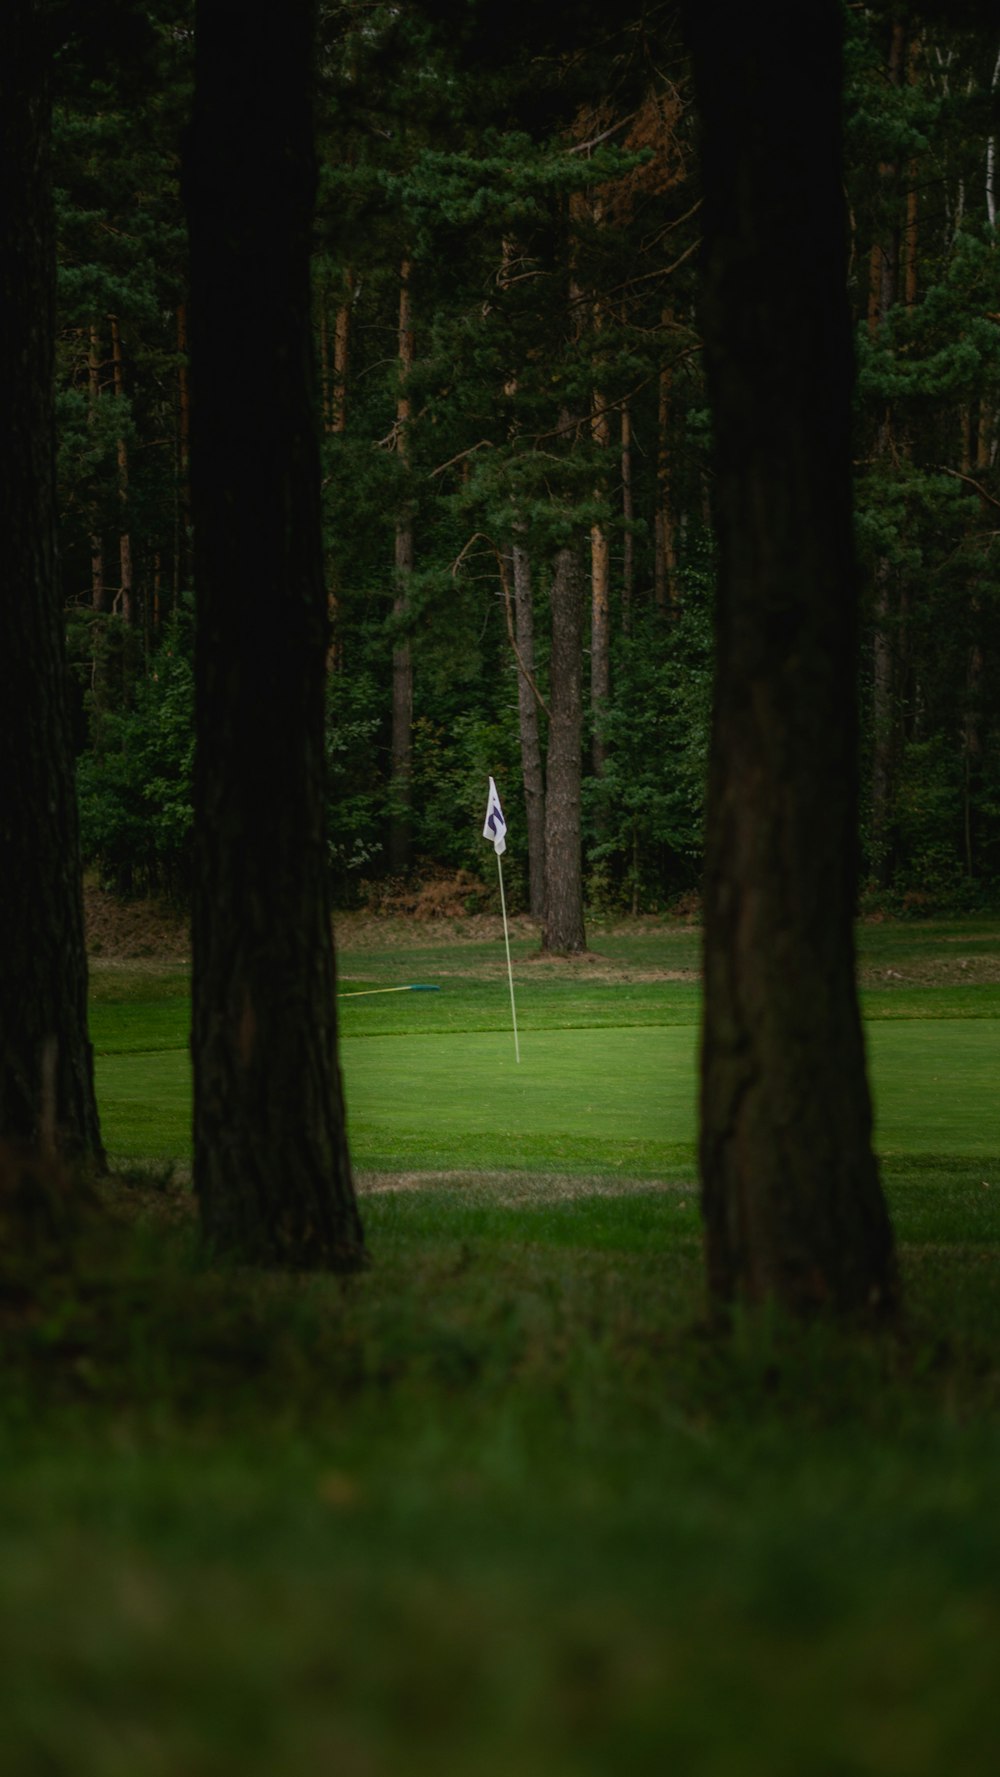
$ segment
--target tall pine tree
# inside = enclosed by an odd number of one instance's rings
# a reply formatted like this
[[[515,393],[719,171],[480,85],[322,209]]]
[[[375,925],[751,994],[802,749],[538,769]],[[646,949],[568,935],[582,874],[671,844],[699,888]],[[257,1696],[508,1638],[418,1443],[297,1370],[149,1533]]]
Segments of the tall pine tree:
[[[0,495],[4,545],[0,614],[0,876],[3,886],[0,956],[0,1136],[35,1142],[45,1126],[69,1153],[103,1162],[86,1015],[87,978],[78,835],[56,547],[54,407],[53,403],[55,265],[50,161],[49,20],[38,0],[12,0],[0,13],[0,373],[8,419],[3,431]]]
[[[292,0],[279,25],[233,0],[201,0],[197,11],[196,96],[187,178],[192,264],[192,461],[197,585],[195,847],[193,918],[193,1023],[195,1184],[205,1233],[216,1246],[255,1262],[350,1271],[364,1263],[363,1237],[351,1179],[337,1051],[335,977],[327,882],[323,767],[327,615],[321,540],[319,453],[310,308],[309,260],[316,177],[312,118],[315,12],[312,0]]]
[[[806,32],[795,0],[768,0],[745,14],[702,3],[688,12],[703,127],[706,252],[705,326],[716,438],[719,561],[715,699],[708,796],[705,886],[705,1007],[702,1056],[701,1169],[709,1284],[715,1303],[776,1301],[792,1312],[879,1313],[892,1307],[896,1288],[891,1230],[871,1148],[871,1115],[855,983],[852,925],[856,887],[857,774],[856,661],[857,601],[850,492],[852,371],[840,141],[842,24],[836,0],[815,6]]]

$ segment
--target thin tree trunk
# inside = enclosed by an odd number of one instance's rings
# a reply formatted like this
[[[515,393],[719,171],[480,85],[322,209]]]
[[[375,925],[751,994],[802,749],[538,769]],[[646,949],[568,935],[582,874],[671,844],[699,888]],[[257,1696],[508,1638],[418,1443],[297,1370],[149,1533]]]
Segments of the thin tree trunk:
[[[5,425],[0,438],[0,526],[4,541],[0,587],[0,930],[0,1138],[52,1147],[104,1167],[87,1025],[87,982],[78,827],[56,539],[55,414],[55,255],[51,184],[49,74],[51,55],[45,10],[30,0],[9,0],[0,10],[0,308],[0,382],[7,412],[18,423]]]
[[[524,542],[514,541],[508,562],[513,579],[513,620],[507,560],[501,561],[508,627],[518,666],[519,739],[524,796],[529,872],[529,909],[533,918],[543,920],[545,903],[545,785],[539,711],[540,696],[535,676],[534,613],[531,560]],[[502,261],[498,279],[501,289],[507,288],[517,245],[511,237],[502,239]],[[518,389],[517,377],[507,377],[504,386],[504,398],[513,403]],[[523,525],[515,523],[515,535],[523,533]],[[516,436],[516,422],[511,429],[511,437]],[[463,465],[463,474],[468,468],[467,460]]]
[[[608,748],[604,728],[610,694],[610,551],[607,530],[602,524],[595,524],[591,529],[591,661],[590,698],[592,733],[592,766],[595,776],[602,777]],[[609,449],[611,440],[610,420],[603,396],[595,391],[593,406],[592,433],[594,443],[604,450]],[[594,491],[601,498],[607,490],[602,486]]]
[[[551,591],[550,718],[546,768],[545,905],[541,947],[544,952],[573,953],[586,949],[582,902],[581,821],[582,671],[583,596],[580,543],[561,548],[554,558]]]
[[[974,807],[981,769],[982,747],[981,722],[982,685],[984,662],[983,649],[977,636],[969,647],[967,659],[966,690],[966,708],[963,730],[964,771],[963,776],[963,817],[966,872],[970,879],[974,877],[976,860]],[[972,619],[978,628],[980,619],[980,607],[977,599],[973,605]]]
[[[654,601],[658,610],[665,612],[673,609],[676,598],[676,549],[671,482],[670,426],[673,370],[671,365],[665,365],[661,370],[658,383],[658,408],[656,506],[654,521]],[[665,309],[662,317],[665,327],[672,319],[671,310]]]
[[[907,165],[906,217],[903,239],[903,293],[906,306],[912,308],[916,305],[918,282],[919,209],[918,187],[919,163],[912,156]],[[919,35],[914,35],[909,42],[906,59],[908,84],[912,89],[918,85],[921,42]]]
[[[610,545],[606,526],[598,522],[591,527],[591,669],[590,682],[591,760],[594,776],[603,777],[607,752],[607,742],[604,730],[610,696],[611,629],[610,624]],[[594,387],[591,403],[591,437],[606,463],[610,454],[611,422],[605,397],[599,387]],[[599,299],[592,303],[593,334],[595,343],[595,372],[600,370],[598,345],[604,321],[603,306]],[[602,199],[598,196],[593,201],[592,218],[595,229],[600,227],[603,215]],[[596,500],[605,501],[607,497],[607,476],[602,473],[594,491]]]
[[[389,835],[388,862],[392,872],[403,873],[410,865],[412,840],[411,805],[413,694],[412,650],[409,636],[402,628],[409,619],[414,550],[413,541],[413,514],[410,491],[407,485],[396,523],[394,559],[396,589],[393,604],[393,617],[397,635],[392,657],[391,768],[390,789],[392,810]],[[412,326],[410,289],[411,263],[405,256],[400,269],[398,340],[400,387],[396,413],[397,447],[403,465],[409,469],[411,406],[407,383],[414,359],[414,335]]]
[[[543,920],[545,905],[545,790],[540,735],[539,709],[534,680],[534,614],[530,559],[525,548],[515,543],[512,552],[514,592],[515,634],[518,659],[518,697],[520,745],[529,861],[529,909],[534,918]]]
[[[338,306],[335,318],[332,378],[328,361],[325,307],[323,317],[324,425],[331,435],[342,436],[346,430],[346,396],[351,334],[351,303],[353,299],[354,281],[353,273],[349,270],[346,275],[344,300]],[[340,672],[343,663],[337,568],[336,557],[331,549],[328,561],[328,604],[330,635],[327,656],[327,673]]]
[[[190,450],[191,432],[189,354],[186,304],[181,303],[176,310],[177,339],[178,451],[178,539],[175,564],[174,609],[178,609],[180,589],[191,586],[192,519]]]
[[[621,454],[622,508],[624,527],[622,581],[622,629],[627,636],[631,631],[635,575],[634,562],[634,504],[632,470],[632,432],[630,406],[626,400],[621,407]]]
[[[346,415],[347,381],[350,347],[352,305],[354,292],[354,274],[349,269],[346,274],[346,283],[344,299],[338,306],[335,319],[334,334],[333,376],[331,396],[331,430],[336,434],[342,434],[346,427]],[[411,363],[412,359],[412,339],[411,335]]]
[[[716,1306],[774,1300],[792,1313],[874,1314],[892,1307],[896,1288],[892,1236],[871,1149],[871,1116],[854,974],[853,928],[857,829],[856,590],[850,487],[852,370],[840,140],[841,22],[837,0],[816,4],[805,33],[795,0],[766,0],[742,12],[690,0],[688,14],[704,133],[705,339],[714,419],[719,560],[715,693],[707,808],[705,883],[705,1002],[701,1075],[701,1174],[709,1291]]]
[[[94,611],[102,614],[107,610],[103,542],[102,536],[96,532],[91,535],[91,600]],[[88,369],[88,420],[92,427],[96,421],[97,403],[100,397],[100,339],[96,324],[89,328]]]
[[[127,444],[122,431],[116,443],[118,478],[118,495],[122,522],[119,540],[120,584],[114,603],[128,627],[134,623],[133,576],[131,538],[128,522],[128,489],[129,477]],[[112,315],[110,319],[112,346],[113,383],[116,400],[124,402],[124,377],[120,329],[117,317]]]
[[[322,556],[319,442],[309,274],[316,173],[311,125],[314,0],[285,0],[279,32],[265,12],[244,11],[235,30],[232,5],[200,0],[197,11],[195,106],[185,181],[191,234],[192,459],[197,571],[195,816],[193,926],[194,1174],[204,1232],[214,1246],[258,1264],[350,1271],[364,1263],[363,1236],[352,1184],[337,1049],[336,988],[327,881],[324,780],[326,601]]]
[[[976,800],[980,787],[983,746],[982,723],[983,679],[985,660],[981,636],[982,614],[981,599],[974,593],[971,608],[973,635],[967,654],[965,715],[963,726],[963,821],[966,870],[970,880],[976,873]],[[989,470],[990,463],[990,408],[985,400],[979,400],[976,416],[975,471],[980,477]],[[965,412],[970,416],[966,434],[967,441],[962,455],[971,458],[971,408]],[[963,462],[963,471],[969,474],[972,462],[967,468]]]
[[[995,232],[997,221],[996,182],[996,135],[992,129],[987,142],[985,191],[987,216],[990,229]],[[994,95],[1000,86],[1000,51],[998,51],[992,74],[990,92]]]
[[[891,564],[881,557],[874,567],[874,616],[872,690],[872,780],[871,861],[875,881],[880,888],[886,889],[892,881],[895,862],[891,823],[896,767],[898,725],[895,704],[896,675],[892,633],[893,613],[893,574]]]
[[[158,550],[154,552],[153,565],[152,599],[151,614],[151,630],[154,641],[158,641],[162,623],[162,553]]]
[[[326,433],[332,430],[332,406],[326,289],[325,280],[319,289],[319,358],[320,410],[323,429]]]

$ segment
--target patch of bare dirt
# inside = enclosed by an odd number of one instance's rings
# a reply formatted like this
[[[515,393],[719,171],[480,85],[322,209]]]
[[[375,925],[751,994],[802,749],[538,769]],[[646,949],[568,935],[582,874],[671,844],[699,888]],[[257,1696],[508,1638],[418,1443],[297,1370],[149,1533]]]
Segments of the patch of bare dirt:
[[[187,915],[168,903],[150,899],[123,901],[93,884],[84,884],[84,916],[88,955],[103,965],[127,964],[131,967],[144,962],[153,965],[173,964],[184,966],[190,962],[190,936]]]
[[[339,948],[354,950],[418,948],[454,939],[457,943],[503,942],[503,923],[501,915],[481,913],[436,914],[429,929],[430,922],[398,913],[375,914],[365,911],[336,911],[333,922],[336,941]],[[540,936],[539,924],[526,915],[509,916],[509,930],[512,937],[538,941]]]
[[[526,963],[531,966],[532,974],[548,978],[576,980],[582,984],[595,983],[618,985],[670,982],[696,983],[702,978],[698,969],[672,969],[647,965],[633,965],[592,955],[584,962],[571,956],[519,957],[515,963],[515,976]],[[463,959],[459,953],[454,964],[442,964],[436,955],[433,966],[434,979],[441,981],[456,978],[489,981],[507,978],[506,960],[501,945],[500,954],[494,958]]]
[[[952,986],[1000,983],[1000,956],[975,955],[967,957],[954,956],[900,961],[899,966],[882,964],[861,966],[858,973],[859,984],[866,987]]]
[[[508,1203],[525,1204],[541,1201],[569,1201],[591,1196],[654,1195],[672,1194],[695,1202],[698,1187],[674,1181],[625,1178],[601,1175],[529,1174],[507,1171],[420,1171],[396,1173],[361,1171],[354,1175],[358,1196],[443,1188],[487,1196]]]

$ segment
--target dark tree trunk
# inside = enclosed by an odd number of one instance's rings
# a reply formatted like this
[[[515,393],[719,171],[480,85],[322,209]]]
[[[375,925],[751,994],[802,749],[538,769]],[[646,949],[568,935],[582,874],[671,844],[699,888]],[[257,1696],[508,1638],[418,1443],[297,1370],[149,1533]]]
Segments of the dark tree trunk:
[[[632,473],[632,432],[630,404],[624,400],[621,409],[621,457],[622,513],[624,527],[622,581],[622,629],[627,636],[631,631],[631,616],[635,574],[634,563],[635,558],[633,478]]]
[[[583,599],[582,550],[579,543],[559,549],[554,560],[551,593],[550,715],[546,775],[545,836],[545,905],[541,950],[566,954],[586,949],[582,899],[581,838],[582,652]]]
[[[676,549],[673,508],[670,436],[673,372],[672,364],[661,369],[658,381],[658,399],[656,505],[654,521],[654,598],[657,609],[664,612],[673,611],[676,598]],[[662,316],[665,331],[673,320],[672,311],[667,307]]]
[[[195,845],[193,909],[193,1021],[195,1182],[205,1234],[216,1247],[259,1263],[350,1271],[364,1262],[363,1237],[351,1179],[336,1042],[335,974],[325,862],[323,750],[326,606],[321,547],[319,457],[309,292],[309,254],[315,183],[311,113],[314,18],[313,0],[288,0],[277,31],[271,18],[226,0],[200,0],[197,15],[196,99],[186,179],[192,251],[192,483],[197,591]]]
[[[529,859],[529,909],[534,918],[543,920],[545,904],[545,791],[540,736],[539,712],[534,663],[534,616],[530,558],[524,546],[515,544],[512,551],[515,635],[518,661],[518,693],[520,745]]]
[[[179,607],[181,590],[191,586],[192,521],[190,473],[190,393],[187,304],[181,302],[176,311],[177,367],[177,492],[173,606],[175,613]]]
[[[607,742],[604,730],[611,690],[610,551],[608,531],[603,524],[594,524],[591,529],[591,667],[590,690],[592,735],[591,758],[594,776],[603,777],[607,756]],[[595,391],[591,434],[596,445],[606,452],[610,446],[610,420],[604,396]],[[603,482],[595,490],[595,499],[599,499],[607,493]]]
[[[854,976],[852,919],[855,893],[857,792],[855,695],[857,600],[850,499],[851,350],[846,289],[846,236],[840,162],[840,16],[835,0],[814,6],[806,32],[796,0],[765,0],[746,11],[692,3],[688,14],[703,121],[707,275],[704,316],[716,440],[719,567],[716,687],[708,798],[705,883],[705,1008],[702,1057],[701,1168],[709,1286],[715,1304],[773,1299],[794,1313],[886,1311],[896,1292],[892,1236],[871,1150],[871,1116]]]
[[[3,578],[0,601],[0,877],[3,888],[0,947],[0,1136],[33,1144],[53,1122],[64,1151],[104,1164],[87,1031],[87,983],[79,845],[56,551],[54,379],[55,260],[49,160],[49,112],[43,8],[31,0],[9,0],[0,12],[0,380],[5,406],[0,473],[0,527],[3,537]]]

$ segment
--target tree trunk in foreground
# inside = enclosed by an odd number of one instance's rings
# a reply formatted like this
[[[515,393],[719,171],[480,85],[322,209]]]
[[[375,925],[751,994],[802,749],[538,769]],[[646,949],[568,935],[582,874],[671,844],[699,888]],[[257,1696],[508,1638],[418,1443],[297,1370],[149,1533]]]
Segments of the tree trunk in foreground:
[[[289,0],[277,31],[267,14],[248,11],[233,0],[200,0],[197,16],[196,95],[187,183],[192,249],[192,458],[197,592],[195,846],[193,913],[193,1022],[195,1183],[205,1235],[217,1248],[263,1264],[351,1271],[364,1262],[363,1236],[352,1185],[336,1046],[335,974],[325,866],[323,744],[326,608],[321,545],[319,460],[309,302],[309,249],[315,183],[311,115],[314,8],[311,0]]]
[[[6,417],[0,448],[0,530],[4,538],[0,609],[0,858],[2,909],[0,934],[0,1136],[27,1143],[56,1138],[66,1153],[104,1164],[94,1090],[92,1053],[87,1034],[87,988],[79,846],[56,545],[54,379],[55,255],[50,183],[46,16],[34,0],[10,0],[0,11],[0,374]]]
[[[856,587],[850,495],[851,361],[840,157],[840,20],[835,0],[813,7],[806,32],[795,0],[765,0],[745,13],[702,2],[688,12],[703,123],[707,276],[704,316],[717,445],[717,521],[720,558],[715,705],[708,796],[705,886],[705,1007],[702,1056],[701,1167],[709,1288],[716,1305],[772,1299],[792,1312],[879,1313],[891,1309],[896,1293],[892,1235],[870,1145],[871,1117],[855,982],[852,926],[856,860]]]
[[[546,772],[545,831],[545,906],[541,946],[543,952],[578,953],[586,948],[582,898],[581,842],[582,652],[583,600],[582,550],[579,543],[559,549],[554,560],[551,593],[550,716]]]

